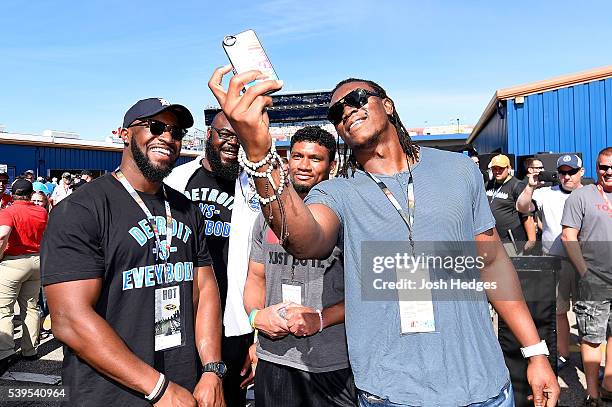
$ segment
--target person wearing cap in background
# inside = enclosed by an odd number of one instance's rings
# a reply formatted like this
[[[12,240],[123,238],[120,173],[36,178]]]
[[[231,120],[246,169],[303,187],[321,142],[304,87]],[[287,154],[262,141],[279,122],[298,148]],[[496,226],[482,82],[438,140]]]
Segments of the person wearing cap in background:
[[[13,335],[13,319],[15,302],[19,303],[23,332],[21,344],[21,354],[24,359],[35,359],[37,355],[39,328],[39,314],[37,303],[41,283],[39,254],[41,241],[48,219],[48,215],[46,210],[30,202],[33,191],[32,182],[21,179],[14,182],[11,188],[14,200],[12,205],[0,212],[0,281],[0,373],[7,369],[10,363],[15,357],[15,345]]]
[[[579,335],[581,339],[581,354],[586,380],[588,397],[584,404],[588,407],[602,405],[602,402],[612,402],[612,267],[612,146],[599,151],[596,164],[599,183],[575,189],[566,200],[561,220],[562,230],[561,239],[569,257],[580,277],[577,287],[577,297],[574,306]],[[576,163],[572,156],[561,157],[561,162],[567,170],[559,175],[566,179],[571,171],[575,171]],[[599,388],[598,375],[601,358],[600,346],[603,342],[607,343],[605,355],[605,369],[603,382]]]
[[[68,172],[64,172],[61,179],[58,184],[54,189],[49,201],[51,207],[55,207],[58,203],[72,193],[72,189],[70,187],[72,179],[72,175]]]
[[[43,279],[55,337],[64,344],[63,384],[70,387],[70,403],[74,405],[101,406],[189,406],[202,405],[219,407],[224,405],[221,379],[226,369],[220,358],[221,323],[219,294],[204,233],[205,225],[203,215],[183,194],[163,185],[162,181],[171,171],[180,154],[182,139],[193,124],[193,117],[187,108],[155,97],[139,101],[126,112],[121,133],[124,144],[120,168],[84,185],[65,199],[52,213],[41,251]]]
[[[6,193],[6,188],[9,183],[9,175],[5,172],[0,172],[0,209],[3,209],[10,205],[13,201],[13,198],[11,194]]]
[[[41,176],[39,176],[32,184],[35,192],[41,192],[48,196],[49,196],[50,193],[47,187],[45,178]]]
[[[496,228],[506,250],[511,258],[531,249],[535,243],[536,238],[535,225],[532,216],[523,216],[516,210],[516,202],[526,185],[510,174],[512,169],[509,158],[505,155],[500,154],[493,157],[489,165],[493,177],[486,185],[486,193],[496,224]]]
[[[24,172],[23,176],[24,178],[32,183],[33,183],[35,178],[35,174],[33,170],[28,170]]]
[[[87,170],[83,170],[82,172],[81,170],[81,180],[83,180],[85,182],[90,182],[94,179],[91,171]]]
[[[88,170],[82,170],[79,177],[73,184],[72,187],[73,191],[89,182],[93,181],[92,173]]]
[[[567,314],[570,308],[570,296],[575,302],[576,294],[576,273],[574,268],[567,257],[567,253],[561,241],[561,235],[562,231],[561,222],[565,203],[572,191],[582,187],[582,179],[584,172],[581,158],[573,154],[567,154],[557,158],[557,168],[560,184],[552,186],[544,186],[544,183],[537,178],[541,168],[536,168],[536,171],[529,171],[526,176],[527,184],[517,200],[516,209],[524,214],[532,213],[537,209],[542,215],[542,250],[545,255],[558,257],[562,263],[557,275],[557,288],[556,311],[557,330],[558,368],[561,369],[567,365],[569,356],[569,350],[570,328]],[[541,161],[537,160],[531,163],[535,167],[543,167]]]

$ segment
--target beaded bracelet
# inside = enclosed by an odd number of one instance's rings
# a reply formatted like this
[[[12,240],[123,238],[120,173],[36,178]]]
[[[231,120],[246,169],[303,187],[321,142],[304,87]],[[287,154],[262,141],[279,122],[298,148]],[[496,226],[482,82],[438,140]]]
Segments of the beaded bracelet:
[[[261,160],[255,163],[248,160],[246,153],[242,147],[239,148],[238,157],[239,164],[243,167],[245,171],[249,176],[259,178],[267,178],[271,185],[274,192],[274,195],[264,198],[256,192],[255,197],[259,201],[261,205],[266,205],[278,199],[278,198],[282,193],[286,184],[287,176],[283,168],[281,159],[276,150],[274,140],[272,140],[270,150],[266,156]],[[279,170],[279,187],[276,186],[272,175],[273,169],[277,167]],[[256,171],[260,168],[267,164],[268,168],[264,171]],[[276,167],[274,165],[276,163]]]

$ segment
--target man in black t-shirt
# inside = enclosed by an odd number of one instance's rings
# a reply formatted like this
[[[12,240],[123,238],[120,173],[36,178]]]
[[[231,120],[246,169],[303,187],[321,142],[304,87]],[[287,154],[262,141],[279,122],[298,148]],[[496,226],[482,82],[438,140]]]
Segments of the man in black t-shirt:
[[[251,225],[249,219],[235,217],[234,206],[244,202],[235,201],[237,180],[240,174],[238,159],[239,146],[235,133],[223,113],[219,113],[213,119],[208,129],[204,156],[174,169],[170,177],[166,178],[165,183],[182,192],[197,205],[205,219],[205,233],[208,246],[210,250],[221,297],[222,312],[226,312],[226,305],[232,298],[228,299],[228,256],[230,244],[230,233],[237,234],[238,228],[249,229],[249,238]],[[227,374],[223,382],[225,400],[228,407],[244,407],[246,400],[246,386],[249,380],[247,376],[252,366],[248,351],[254,339],[249,329],[246,333],[229,335],[225,326],[222,339],[222,359],[227,365]],[[234,249],[232,256],[248,256],[248,250],[245,246],[240,254]],[[258,204],[254,210],[246,209],[247,213],[256,214],[260,211]],[[245,260],[244,265],[245,275],[248,264]],[[239,302],[242,308],[242,297]],[[244,197],[238,195],[239,200]]]
[[[172,105],[163,99],[152,98],[139,101],[125,114],[121,135],[125,145],[119,169],[84,185],[57,205],[52,214],[42,243],[41,269],[56,339],[64,343],[63,384],[69,387],[69,405],[122,406],[224,405],[221,381],[225,368],[220,357],[220,306],[219,295],[204,234],[204,220],[198,210],[180,193],[162,185],[162,180],[171,170],[180,152],[182,138],[193,124],[191,113],[181,105]],[[204,365],[204,373],[198,378],[198,358]]]
[[[509,255],[516,256],[531,248],[535,242],[535,224],[531,217],[521,215],[516,209],[516,201],[525,187],[523,183],[510,174],[511,168],[510,161],[507,156],[500,154],[492,158],[489,164],[493,177],[486,185],[486,194],[488,198],[491,210],[495,218],[497,231]]]

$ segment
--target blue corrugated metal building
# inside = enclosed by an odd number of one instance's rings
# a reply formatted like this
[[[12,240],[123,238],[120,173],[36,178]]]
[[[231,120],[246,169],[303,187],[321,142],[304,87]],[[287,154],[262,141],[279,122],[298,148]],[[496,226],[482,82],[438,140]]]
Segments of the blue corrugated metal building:
[[[468,139],[479,153],[503,152],[521,156],[545,152],[559,153],[568,152],[582,152],[586,176],[596,178],[595,163],[597,153],[602,149],[612,144],[612,66],[608,66],[525,85],[499,90],[495,93]]]
[[[27,170],[33,170],[37,176],[56,176],[63,171],[91,170],[98,173],[113,171],[120,164],[123,145],[96,141],[52,138],[44,136],[0,133],[0,164],[6,165],[11,179]],[[177,164],[178,165],[191,160],[200,153],[193,151],[187,151],[183,150]]]

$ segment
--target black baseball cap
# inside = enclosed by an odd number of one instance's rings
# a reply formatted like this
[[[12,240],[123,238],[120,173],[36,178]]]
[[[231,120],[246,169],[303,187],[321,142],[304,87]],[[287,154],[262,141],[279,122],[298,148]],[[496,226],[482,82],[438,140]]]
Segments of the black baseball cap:
[[[123,124],[123,128],[127,128],[136,120],[149,118],[165,111],[171,111],[177,117],[178,125],[182,128],[189,128],[193,126],[194,122],[193,116],[187,108],[178,104],[171,104],[166,100],[162,98],[148,98],[146,99],[140,100],[129,109],[125,114]]]
[[[11,189],[11,193],[14,195],[22,196],[26,196],[32,194],[33,192],[33,186],[31,182],[25,179],[18,179],[12,184]]]

